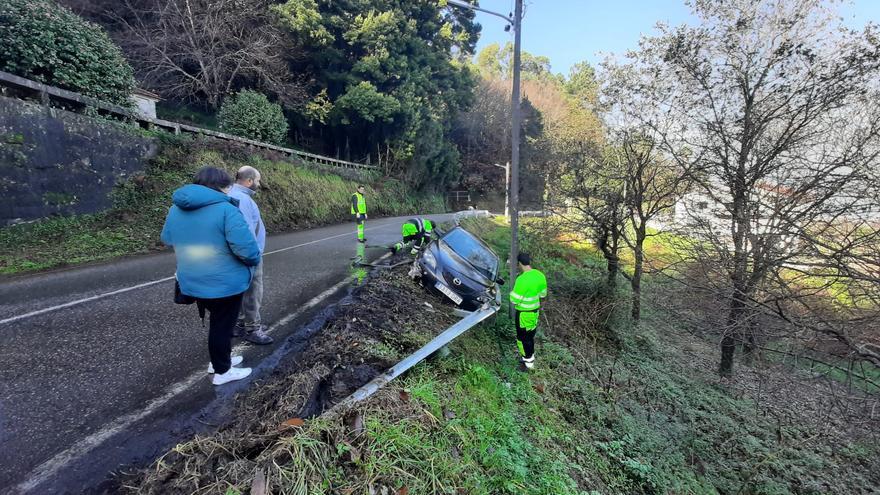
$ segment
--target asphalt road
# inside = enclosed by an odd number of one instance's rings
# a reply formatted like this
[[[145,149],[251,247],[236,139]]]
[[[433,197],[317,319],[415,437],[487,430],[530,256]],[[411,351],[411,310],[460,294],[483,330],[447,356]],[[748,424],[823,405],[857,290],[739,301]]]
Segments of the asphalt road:
[[[244,346],[245,366],[256,367],[252,378],[215,388],[208,378],[207,328],[203,328],[194,306],[179,306],[172,303],[174,259],[170,253],[130,258],[108,263],[0,281],[0,470],[0,493],[79,493],[98,484],[109,472],[121,466],[146,462],[187,436],[209,428],[221,417],[235,394],[268,374],[279,360],[296,358],[297,343],[308,321],[314,325],[322,310],[344,295],[350,275],[349,263],[357,248],[353,223],[269,237],[264,262],[263,319],[277,343],[269,346]],[[400,237],[400,224],[406,217],[367,221],[367,245],[388,245]],[[366,249],[371,261],[386,253],[381,249]],[[433,215],[434,221],[447,221],[452,215]]]

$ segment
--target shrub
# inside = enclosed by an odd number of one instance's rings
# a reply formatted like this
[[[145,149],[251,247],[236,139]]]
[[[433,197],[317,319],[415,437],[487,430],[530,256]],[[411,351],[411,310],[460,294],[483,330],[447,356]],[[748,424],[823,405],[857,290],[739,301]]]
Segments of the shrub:
[[[266,142],[278,145],[283,144],[288,130],[288,124],[281,109],[280,105],[270,102],[264,94],[250,90],[243,90],[235,95],[223,101],[218,117],[219,125],[222,130],[241,136],[259,141]]]
[[[51,0],[0,0],[0,69],[47,84],[64,88],[120,105],[129,106],[131,93],[134,86],[133,72],[120,50],[100,27],[83,19]]]

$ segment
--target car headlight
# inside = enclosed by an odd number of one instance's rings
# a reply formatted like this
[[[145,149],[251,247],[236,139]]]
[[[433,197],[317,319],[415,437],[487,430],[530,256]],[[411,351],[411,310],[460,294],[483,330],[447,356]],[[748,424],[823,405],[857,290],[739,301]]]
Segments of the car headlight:
[[[437,265],[437,261],[435,255],[430,251],[426,250],[423,255],[422,259],[427,267],[428,266],[431,270],[435,269]]]

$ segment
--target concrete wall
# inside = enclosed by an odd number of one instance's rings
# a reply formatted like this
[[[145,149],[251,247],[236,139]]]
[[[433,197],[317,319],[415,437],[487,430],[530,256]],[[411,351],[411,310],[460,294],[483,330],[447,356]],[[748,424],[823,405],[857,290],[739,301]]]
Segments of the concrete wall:
[[[0,97],[0,226],[56,215],[66,215],[98,212],[111,206],[110,194],[115,184],[144,169],[157,150],[155,139],[142,136],[136,131],[111,122],[12,98]]]
[[[154,119],[157,117],[156,112],[156,100],[135,94],[131,98],[136,107],[138,113],[143,117]]]

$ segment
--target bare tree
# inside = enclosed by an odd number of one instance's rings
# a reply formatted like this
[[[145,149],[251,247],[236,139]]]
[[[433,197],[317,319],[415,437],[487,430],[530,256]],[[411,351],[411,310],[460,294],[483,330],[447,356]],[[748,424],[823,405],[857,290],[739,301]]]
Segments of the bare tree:
[[[707,289],[723,291],[727,304],[727,317],[722,329],[720,374],[731,375],[737,342],[744,343],[747,350],[755,347],[760,313],[777,315],[804,326],[806,318],[791,318],[798,306],[803,310],[808,300],[791,281],[791,273],[812,260],[827,258],[830,253],[822,245],[823,240],[840,238],[833,228],[858,215],[857,198],[863,197],[866,174],[877,164],[880,115],[871,89],[880,73],[880,40],[870,25],[862,33],[839,28],[831,11],[818,0],[696,0],[692,4],[701,24],[695,27],[663,28],[660,36],[643,40],[639,51],[633,53],[625,68],[630,77],[616,90],[656,104],[641,121],[661,135],[665,153],[691,172],[695,193],[720,212],[714,219],[699,218],[709,213],[692,211],[689,232],[701,240],[690,245],[692,260],[709,265],[703,272],[722,276],[707,283]],[[662,114],[677,124],[663,127],[651,118]],[[833,326],[812,323],[812,330],[834,334]]]
[[[267,1],[261,0],[185,0],[151,1],[125,0],[124,7],[115,11],[112,17],[117,25],[116,36],[135,68],[138,77],[148,86],[165,95],[186,99],[199,99],[216,109],[225,96],[243,87],[252,87],[276,95],[286,107],[298,107],[307,97],[303,83],[292,76],[288,64],[293,44],[276,25]]]
[[[659,216],[673,208],[676,200],[687,188],[690,176],[686,169],[682,168],[675,161],[666,159],[661,155],[662,151],[652,130],[648,129],[631,128],[620,130],[618,139],[622,161],[621,174],[625,192],[624,199],[630,228],[623,229],[624,238],[634,257],[632,278],[630,278],[631,292],[631,318],[637,323],[641,317],[641,303],[642,281],[645,270],[645,241],[652,236],[659,235],[661,231],[650,231],[649,227]]]
[[[550,203],[569,228],[585,234],[593,240],[605,259],[607,268],[607,285],[615,286],[619,274],[631,279],[620,267],[620,252],[623,246],[626,219],[625,198],[626,186],[623,177],[623,166],[620,150],[609,146],[597,150],[595,146],[585,145],[578,151],[555,156],[554,166],[549,172],[548,182],[552,183]]]

